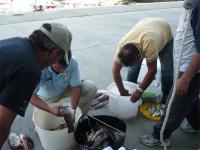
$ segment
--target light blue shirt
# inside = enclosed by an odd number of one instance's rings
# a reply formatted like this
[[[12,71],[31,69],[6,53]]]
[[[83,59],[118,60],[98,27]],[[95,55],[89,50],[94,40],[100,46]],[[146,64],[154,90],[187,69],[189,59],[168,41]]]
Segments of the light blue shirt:
[[[37,95],[47,98],[51,98],[57,96],[63,92],[66,88],[71,87],[79,86],[81,83],[80,78],[80,74],[77,61],[73,56],[72,58],[69,65],[65,70],[63,73],[56,74],[50,67],[43,69],[42,72],[41,79],[34,92],[35,93],[37,93]]]

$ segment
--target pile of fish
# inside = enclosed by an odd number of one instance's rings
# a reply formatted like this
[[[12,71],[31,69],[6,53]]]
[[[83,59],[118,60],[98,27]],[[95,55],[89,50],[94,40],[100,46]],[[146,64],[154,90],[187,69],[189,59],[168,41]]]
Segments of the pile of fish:
[[[89,130],[91,131],[86,132],[86,136],[87,138],[85,142],[84,149],[87,150],[101,150],[106,147],[108,146],[117,145],[125,138],[125,134],[114,130],[102,125],[97,124],[96,126],[91,129]]]
[[[74,131],[74,124],[73,126],[75,119],[75,115],[74,110],[71,110],[73,109],[69,106],[59,106],[58,110],[61,116],[64,117],[65,123],[66,124],[62,124],[57,127],[58,128],[52,129],[51,130],[51,131],[56,130],[60,130],[66,128],[68,128],[68,133],[70,133]]]
[[[161,117],[163,113],[163,107],[160,105],[147,105],[145,109],[149,111],[151,116],[154,117]]]
[[[26,135],[21,133],[18,135],[15,133],[11,133],[8,138],[8,142],[11,148],[11,149],[15,150],[19,149],[24,150],[29,150],[33,149],[34,144],[31,138]]]
[[[105,106],[109,103],[109,97],[106,93],[100,92],[98,92],[95,97],[95,98],[92,102],[92,103],[90,107],[90,109],[94,109],[92,110],[96,109],[101,108]]]

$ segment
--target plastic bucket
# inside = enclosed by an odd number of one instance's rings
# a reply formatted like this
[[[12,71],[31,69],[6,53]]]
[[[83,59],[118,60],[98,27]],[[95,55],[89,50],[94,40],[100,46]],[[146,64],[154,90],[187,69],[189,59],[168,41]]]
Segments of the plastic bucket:
[[[163,96],[161,82],[157,80],[153,80],[151,84],[149,86],[145,91],[144,94],[147,93],[149,93],[155,95],[155,97],[151,98],[152,97],[147,98],[149,97],[144,98],[146,97],[142,97],[142,101],[155,102],[159,102],[161,101]]]
[[[38,110],[34,112],[33,119],[34,124],[39,137],[42,145],[45,150],[68,150],[73,149],[73,148],[75,144],[74,137],[74,133],[68,133],[68,128],[66,128],[59,130],[55,130],[51,131],[49,130],[57,128],[60,125],[64,123],[65,123],[63,117],[57,117],[51,114],[46,112],[39,109],[36,109]],[[80,108],[77,108],[75,118],[75,124],[79,122],[78,121],[82,114]],[[66,106],[70,106],[70,103],[61,102],[62,105]],[[56,105],[56,103],[52,104],[49,105]]]
[[[147,64],[146,66],[146,61],[145,58],[142,62],[141,68],[138,76],[138,80],[137,81],[141,83],[145,76],[147,71],[148,71]],[[161,78],[161,66],[160,61],[158,58],[157,65],[157,72],[155,76],[156,80],[159,80],[160,82]]]
[[[120,94],[117,87],[115,83],[113,81],[107,88],[108,93],[109,97],[109,108],[111,112],[119,118],[123,119],[127,119],[136,116],[138,111],[138,107],[141,102],[140,100],[134,103],[131,102],[130,99],[132,97],[128,96],[120,96]],[[126,89],[130,92],[128,93],[132,93],[137,89],[138,85],[131,82],[125,81],[123,81],[123,84],[125,88]]]
[[[96,123],[100,124],[96,120],[89,117],[86,117],[81,120],[80,120],[74,133],[74,135],[76,142],[81,146],[79,147],[84,147],[86,136],[86,132],[91,131],[89,130],[98,124]],[[126,133],[126,124],[121,120],[113,116],[101,115],[95,115],[97,116],[92,116],[103,122],[125,133]],[[109,145],[115,150],[116,150],[122,146],[124,145],[125,139],[125,135],[122,141],[116,145]],[[94,149],[89,149],[92,150]],[[89,118],[89,122],[88,120]],[[97,150],[96,148],[95,150]]]

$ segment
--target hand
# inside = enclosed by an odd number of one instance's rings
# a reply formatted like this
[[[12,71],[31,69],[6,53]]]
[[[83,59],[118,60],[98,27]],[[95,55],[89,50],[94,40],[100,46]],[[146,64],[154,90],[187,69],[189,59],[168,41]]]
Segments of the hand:
[[[121,96],[130,96],[129,91],[125,89],[121,90],[123,91],[120,91]]]
[[[56,116],[60,117],[61,116],[59,112],[59,106],[51,106],[50,109],[50,113]]]
[[[58,107],[59,111],[58,109],[59,112],[59,116],[61,116],[69,119],[69,122],[70,120],[73,124],[75,120],[75,116],[76,110],[73,109],[69,106],[63,106],[62,105],[58,106],[59,108]]]
[[[181,77],[178,81],[176,87],[176,94],[181,96],[187,93],[187,92],[189,85],[189,81],[185,78]]]
[[[142,93],[137,90],[131,95],[131,101],[134,103],[138,101],[142,95]]]

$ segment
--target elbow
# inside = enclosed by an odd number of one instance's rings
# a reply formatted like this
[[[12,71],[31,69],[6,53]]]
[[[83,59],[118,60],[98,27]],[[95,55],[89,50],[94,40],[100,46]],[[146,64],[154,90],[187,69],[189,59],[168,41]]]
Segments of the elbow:
[[[33,105],[34,102],[33,97],[32,98],[31,96],[30,103]]]
[[[116,70],[113,66],[112,71],[113,77],[116,73]]]
[[[114,63],[112,68],[112,72],[113,76],[115,76],[119,74],[120,74],[120,72],[121,68],[122,68],[120,64]]]
[[[112,70],[112,74],[114,77],[117,72],[116,67],[113,66]]]
[[[119,77],[120,75],[120,71],[117,69],[113,68],[112,73],[112,74],[114,78],[115,79]]]
[[[37,96],[33,93],[30,99],[30,103],[33,104],[34,104],[36,97]]]

